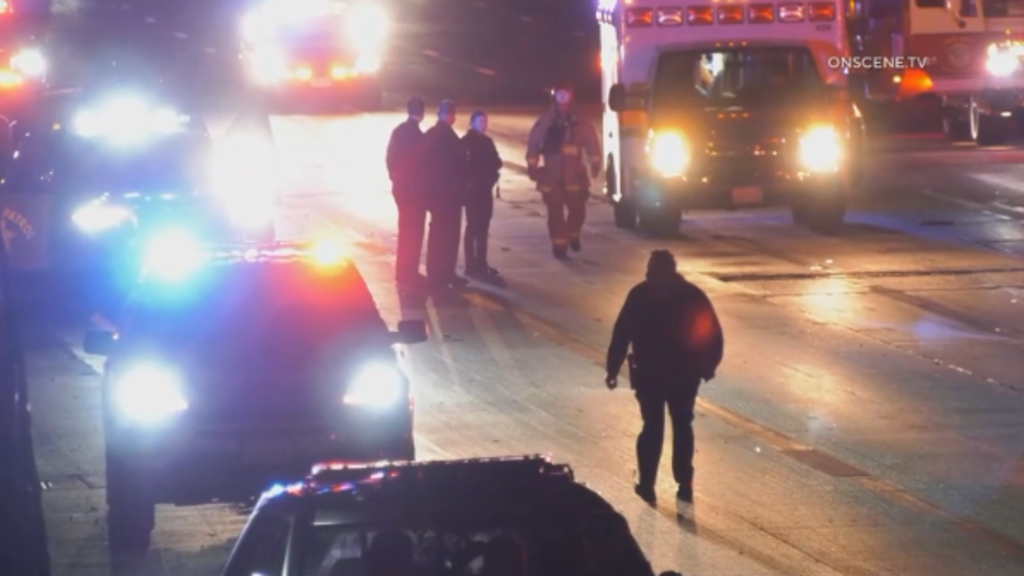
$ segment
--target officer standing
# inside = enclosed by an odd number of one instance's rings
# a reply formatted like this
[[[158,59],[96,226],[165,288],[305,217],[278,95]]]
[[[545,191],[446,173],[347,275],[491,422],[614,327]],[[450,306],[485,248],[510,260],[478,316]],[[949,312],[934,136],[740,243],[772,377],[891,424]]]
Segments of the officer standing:
[[[395,275],[396,281],[403,285],[423,285],[426,279],[419,273],[426,223],[427,209],[421,183],[424,137],[420,125],[425,115],[425,103],[421,98],[413,97],[407,103],[408,118],[393,130],[387,147],[386,162],[389,175],[392,182],[392,192],[398,211],[398,244]]]
[[[634,490],[646,502],[655,502],[655,485],[664,439],[666,405],[671,418],[673,431],[673,473],[678,486],[677,499],[690,504],[693,500],[693,458],[695,450],[692,425],[696,398],[701,383],[713,379],[724,354],[724,337],[715,309],[704,292],[677,272],[676,262],[672,254],[664,249],[652,252],[648,263],[646,280],[631,290],[616,322],[608,351],[606,385],[611,389],[617,388],[617,376],[631,345],[633,353],[629,355],[630,380],[640,407],[643,425],[637,441],[638,481]]]
[[[467,285],[466,279],[458,276],[456,270],[462,223],[462,208],[466,192],[466,154],[461,141],[453,128],[456,116],[455,104],[445,99],[438,107],[438,121],[425,133],[425,184],[430,215],[427,252],[427,277],[432,287],[443,288]]]
[[[601,148],[597,132],[591,123],[576,116],[572,111],[573,93],[571,88],[561,87],[553,90],[553,108],[536,121],[529,135],[527,149],[528,175],[543,195],[548,213],[548,226],[554,257],[565,258],[569,247],[576,251],[581,251],[580,235],[585,219],[585,211],[591,179],[597,178],[601,169]],[[584,153],[589,164],[589,178]]]
[[[488,124],[488,117],[485,112],[477,111],[471,115],[471,129],[461,138],[467,155],[469,181],[466,202],[466,228],[464,234],[464,252],[466,276],[478,278],[492,278],[498,274],[498,270],[490,266],[487,258],[489,227],[493,215],[494,203],[493,190],[498,181],[503,163],[492,139],[486,135]]]

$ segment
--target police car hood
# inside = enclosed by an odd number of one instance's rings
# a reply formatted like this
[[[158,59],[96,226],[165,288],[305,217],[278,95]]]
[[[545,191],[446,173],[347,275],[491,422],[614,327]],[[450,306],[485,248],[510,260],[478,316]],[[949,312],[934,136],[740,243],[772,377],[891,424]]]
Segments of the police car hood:
[[[783,143],[809,127],[830,121],[828,106],[821,104],[815,105],[805,102],[788,105],[756,105],[665,110],[653,116],[651,126],[655,133],[664,132],[681,133],[694,150],[704,150],[723,149],[765,143]]]

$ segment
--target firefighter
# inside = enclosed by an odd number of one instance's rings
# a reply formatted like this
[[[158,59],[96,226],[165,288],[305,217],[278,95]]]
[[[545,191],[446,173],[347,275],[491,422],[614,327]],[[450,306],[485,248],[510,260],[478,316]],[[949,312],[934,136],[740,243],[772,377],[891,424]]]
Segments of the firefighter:
[[[438,107],[438,121],[425,133],[425,190],[427,195],[430,218],[427,246],[427,274],[430,285],[435,288],[446,288],[467,285],[466,279],[457,275],[456,270],[462,227],[462,211],[467,183],[466,172],[466,154],[461,140],[453,128],[456,116],[455,104],[445,99]]]
[[[487,255],[489,228],[494,208],[494,198],[493,191],[498,181],[503,163],[493,140],[486,135],[488,124],[488,115],[478,110],[471,115],[471,129],[461,138],[467,154],[469,181],[465,203],[466,225],[464,236],[464,254],[466,275],[470,277],[493,277],[498,275],[498,270],[490,266]]]
[[[634,491],[649,504],[655,501],[655,483],[664,440],[666,406],[671,417],[673,432],[672,472],[678,485],[677,499],[685,504],[693,501],[693,476],[694,436],[692,426],[695,404],[700,385],[713,379],[724,354],[724,338],[714,307],[704,292],[677,272],[676,262],[672,254],[665,250],[655,250],[649,258],[646,280],[631,289],[616,322],[608,351],[606,384],[611,391],[617,387],[617,376],[631,346],[633,353],[628,355],[631,384],[639,404],[643,425],[637,441],[638,480]]]
[[[567,87],[559,87],[552,91],[553,107],[536,121],[529,135],[527,150],[528,175],[543,195],[548,213],[548,226],[554,257],[565,258],[569,247],[574,251],[581,251],[580,235],[585,218],[585,211],[591,179],[596,179],[601,169],[601,152],[599,138],[593,125],[572,112],[573,90]]]
[[[424,134],[420,127],[425,114],[425,102],[420,98],[411,98],[407,104],[408,118],[393,130],[387,148],[386,163],[398,212],[398,242],[395,277],[399,285],[423,285],[426,279],[419,272],[426,224],[427,210],[421,183]]]

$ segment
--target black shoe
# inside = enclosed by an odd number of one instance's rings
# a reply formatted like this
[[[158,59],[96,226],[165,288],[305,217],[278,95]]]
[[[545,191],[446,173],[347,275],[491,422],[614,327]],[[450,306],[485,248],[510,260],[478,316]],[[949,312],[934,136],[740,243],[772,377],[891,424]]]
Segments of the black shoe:
[[[654,504],[657,498],[655,490],[653,486],[647,486],[639,484],[636,484],[634,488],[635,493],[645,502],[649,504]]]
[[[451,277],[449,281],[449,285],[457,287],[465,286],[470,282],[466,278],[456,275]]]
[[[688,486],[680,486],[677,491],[677,500],[684,503],[688,504],[692,504],[694,497],[692,487]]]
[[[580,252],[582,248],[581,242],[579,238],[573,238],[570,242],[570,248],[576,252]]]
[[[413,275],[407,275],[396,277],[396,282],[400,285],[413,287],[416,286],[425,286],[428,282],[426,277],[418,273]]]
[[[553,256],[557,259],[563,259],[567,258],[567,246],[563,245],[553,245],[552,250]]]

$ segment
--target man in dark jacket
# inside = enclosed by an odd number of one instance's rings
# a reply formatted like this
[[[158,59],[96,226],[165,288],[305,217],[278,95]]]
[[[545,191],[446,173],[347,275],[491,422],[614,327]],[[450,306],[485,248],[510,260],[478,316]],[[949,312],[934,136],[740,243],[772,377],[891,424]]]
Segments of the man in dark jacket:
[[[489,227],[493,214],[494,202],[493,190],[498,181],[501,167],[503,163],[492,139],[486,135],[488,120],[486,113],[478,111],[471,116],[471,129],[463,136],[462,141],[467,154],[469,184],[465,201],[466,225],[464,236],[464,252],[466,276],[482,278],[497,276],[498,270],[490,266],[487,258]]]
[[[653,251],[648,264],[646,280],[631,290],[616,322],[608,351],[606,386],[616,389],[618,373],[632,345],[632,353],[629,357],[630,379],[640,406],[643,427],[637,440],[638,477],[636,493],[647,502],[655,501],[655,484],[664,438],[666,405],[671,416],[673,431],[673,474],[678,485],[677,498],[684,502],[692,502],[694,439],[692,425],[697,394],[700,384],[713,379],[724,354],[724,337],[715,309],[704,292],[677,272],[675,258],[667,250]]]
[[[398,244],[395,277],[399,284],[414,285],[423,284],[426,280],[419,272],[426,222],[427,209],[421,182],[424,136],[420,126],[425,114],[425,102],[420,98],[411,98],[407,104],[408,118],[393,130],[387,147],[386,164],[392,184],[392,191],[398,210]]]
[[[454,104],[446,100],[439,104],[437,123],[425,133],[425,186],[431,218],[428,235],[427,258],[427,277],[432,287],[441,288],[466,285],[467,281],[456,273],[462,222],[461,216],[466,186],[466,155],[461,140],[453,129],[456,113]]]

